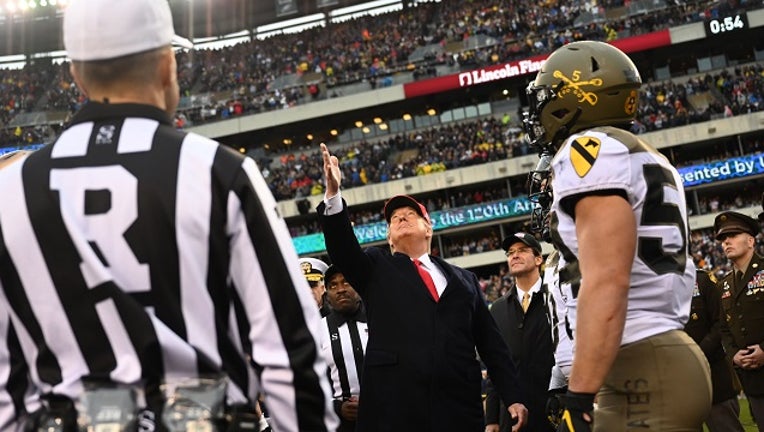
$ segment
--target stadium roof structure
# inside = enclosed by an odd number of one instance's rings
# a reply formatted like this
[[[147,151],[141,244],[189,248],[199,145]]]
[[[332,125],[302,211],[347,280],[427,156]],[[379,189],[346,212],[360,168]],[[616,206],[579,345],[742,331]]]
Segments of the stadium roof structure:
[[[193,40],[225,35],[288,19],[364,3],[369,0],[169,0],[172,9],[177,34]],[[61,32],[63,7],[68,0],[9,0],[0,2],[0,56],[40,53],[63,50],[63,41]]]

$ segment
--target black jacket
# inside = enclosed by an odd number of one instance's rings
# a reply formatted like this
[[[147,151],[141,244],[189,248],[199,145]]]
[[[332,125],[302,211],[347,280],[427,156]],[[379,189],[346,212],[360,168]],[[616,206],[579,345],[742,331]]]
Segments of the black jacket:
[[[523,313],[521,305],[517,298],[517,288],[513,287],[509,292],[494,302],[490,311],[511,353],[514,362],[518,370],[520,384],[525,404],[529,411],[528,423],[523,431],[542,431],[546,432],[554,430],[547,419],[545,410],[551,373],[554,362],[554,350],[545,297],[548,293],[542,284],[542,289],[533,295],[527,312]],[[486,424],[498,423],[502,432],[511,430],[511,422],[505,405],[501,404],[491,385],[488,391],[486,403]]]
[[[373,247],[362,250],[355,236],[343,201],[343,212],[325,217],[323,202],[318,207],[319,218],[323,226],[327,250],[333,263],[343,270],[344,275],[362,297],[367,311],[369,335],[362,379],[357,430],[366,432],[383,431],[440,431],[483,432],[483,410],[481,392],[481,370],[477,352],[486,365],[503,399],[510,404],[521,400],[517,391],[517,376],[507,348],[489,312],[476,277],[473,273],[452,265],[437,257],[431,257],[447,277],[448,285],[437,303],[432,299],[409,256],[398,253],[392,255],[385,249]]]

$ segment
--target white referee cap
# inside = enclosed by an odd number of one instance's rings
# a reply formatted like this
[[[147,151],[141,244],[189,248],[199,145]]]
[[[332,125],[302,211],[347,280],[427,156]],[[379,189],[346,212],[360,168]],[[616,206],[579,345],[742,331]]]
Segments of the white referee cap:
[[[324,274],[329,266],[325,262],[319,259],[308,257],[298,259],[302,272],[308,282],[319,282],[324,280]]]
[[[112,59],[143,52],[174,44],[187,48],[193,48],[191,42],[175,35],[170,7],[166,0],[70,0],[64,15],[63,31],[65,48],[70,59],[76,61],[92,61]]]

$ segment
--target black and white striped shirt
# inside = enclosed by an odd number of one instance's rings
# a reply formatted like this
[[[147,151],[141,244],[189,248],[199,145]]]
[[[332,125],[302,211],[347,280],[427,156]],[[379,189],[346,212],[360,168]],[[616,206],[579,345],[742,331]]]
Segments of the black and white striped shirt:
[[[360,394],[361,375],[364,355],[368,339],[368,329],[364,312],[361,308],[353,317],[345,316],[336,311],[323,318],[323,323],[321,343],[321,351],[329,366],[329,373],[332,383],[334,399],[339,401]]]
[[[22,418],[27,414],[26,402],[33,406],[38,404],[37,395],[29,392],[28,371],[26,362],[23,357],[15,331],[10,323],[8,314],[0,311],[0,431],[13,430],[17,425],[17,419]],[[25,401],[28,396],[31,400]]]
[[[131,104],[110,105],[91,102],[83,108],[55,143],[0,171],[0,304],[6,304],[37,391],[77,397],[82,391],[82,377],[106,378],[119,383],[158,382],[225,372],[230,379],[228,403],[252,402],[262,390],[276,430],[333,430],[336,420],[332,412],[326,366],[318,351],[320,319],[301,273],[286,225],[276,210],[276,204],[254,161],[199,135],[176,131],[165,112],[150,106]]]

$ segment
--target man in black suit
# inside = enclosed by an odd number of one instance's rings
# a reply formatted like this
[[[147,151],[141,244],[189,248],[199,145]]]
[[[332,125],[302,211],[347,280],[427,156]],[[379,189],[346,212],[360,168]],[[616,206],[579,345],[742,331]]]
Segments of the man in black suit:
[[[410,196],[398,195],[387,201],[383,212],[388,223],[388,249],[376,248],[361,249],[349,219],[346,205],[340,195],[341,174],[336,157],[331,155],[325,145],[321,144],[326,182],[326,195],[318,210],[331,260],[342,269],[346,278],[362,297],[367,311],[369,336],[362,378],[357,430],[366,432],[385,431],[442,431],[479,432],[483,430],[483,412],[481,392],[481,367],[475,351],[487,366],[493,383],[508,406],[509,413],[517,422],[513,430],[519,430],[526,422],[527,410],[521,402],[515,368],[497,327],[489,312],[475,275],[429,254],[433,230],[426,208]]]
[[[554,428],[546,416],[546,405],[548,397],[548,390],[554,359],[554,348],[547,307],[549,294],[547,288],[542,283],[540,268],[543,262],[541,245],[531,234],[519,232],[505,238],[502,243],[507,259],[510,274],[514,277],[515,283],[509,292],[493,303],[490,310],[518,369],[524,403],[529,410],[528,423],[523,432],[553,432]],[[490,386],[486,401],[486,432],[505,432],[510,430],[510,425],[494,390]]]

